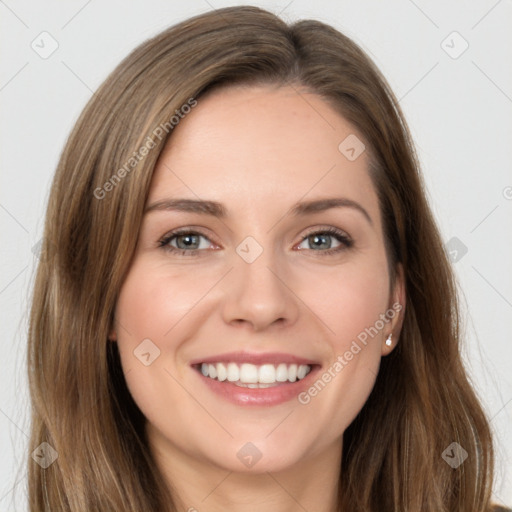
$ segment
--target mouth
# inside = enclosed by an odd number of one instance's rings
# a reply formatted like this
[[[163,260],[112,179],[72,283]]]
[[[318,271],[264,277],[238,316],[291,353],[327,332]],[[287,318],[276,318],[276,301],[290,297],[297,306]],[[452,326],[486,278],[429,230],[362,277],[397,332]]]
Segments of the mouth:
[[[240,387],[245,387],[253,389],[259,389],[277,386],[287,382],[292,383],[303,379],[311,372],[312,366],[303,364],[303,365],[281,363],[277,365],[271,364],[256,365],[249,363],[238,364],[233,362],[225,363],[220,362],[218,363],[202,363],[196,366],[203,376],[221,382],[228,381]]]
[[[303,390],[312,379],[312,375],[317,373],[320,365],[316,363],[291,356],[251,356],[240,354],[232,354],[232,355],[194,362],[191,366],[196,372],[201,380],[210,390],[224,398],[238,405],[262,405],[266,406],[279,404],[294,398]]]

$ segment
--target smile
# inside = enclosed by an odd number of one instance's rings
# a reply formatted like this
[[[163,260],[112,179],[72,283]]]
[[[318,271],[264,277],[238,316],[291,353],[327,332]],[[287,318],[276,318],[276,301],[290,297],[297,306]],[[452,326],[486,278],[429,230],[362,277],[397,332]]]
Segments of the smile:
[[[223,401],[227,401],[239,406],[256,406],[265,407],[276,406],[296,399],[299,394],[310,386],[319,373],[322,366],[316,360],[285,353],[253,353],[244,351],[212,355],[188,362],[204,387]]]
[[[248,363],[239,364],[234,362],[220,362],[216,363],[201,363],[200,370],[203,376],[222,382],[227,381],[241,387],[254,388],[265,388],[272,387],[287,382],[295,382],[302,379],[308,375],[311,370],[311,366],[306,364],[288,364],[284,363],[274,364],[265,364],[259,365]]]

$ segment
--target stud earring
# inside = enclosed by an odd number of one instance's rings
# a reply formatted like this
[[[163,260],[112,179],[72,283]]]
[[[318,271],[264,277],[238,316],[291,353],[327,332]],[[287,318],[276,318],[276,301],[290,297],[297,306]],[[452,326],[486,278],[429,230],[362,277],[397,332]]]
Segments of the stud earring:
[[[387,347],[388,345],[388,347],[392,345],[392,334],[389,334],[389,335],[386,340],[385,343]]]

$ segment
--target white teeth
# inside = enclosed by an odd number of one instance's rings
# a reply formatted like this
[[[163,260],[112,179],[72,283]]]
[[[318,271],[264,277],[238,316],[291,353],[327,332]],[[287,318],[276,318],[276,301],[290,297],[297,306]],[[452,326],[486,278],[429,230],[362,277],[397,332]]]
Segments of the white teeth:
[[[257,388],[269,387],[277,383],[292,382],[303,379],[311,370],[311,366],[307,365],[287,364],[283,363],[276,365],[270,364],[256,365],[248,363],[239,364],[231,362],[229,363],[215,363],[211,364],[201,363],[201,372],[204,376],[221,381],[227,381],[232,382],[242,387]]]
[[[265,364],[260,367],[258,373],[258,379],[259,383],[276,383],[276,370],[274,366],[270,364]]]
[[[258,367],[252,364],[243,363],[240,368],[240,379],[239,377],[240,382],[249,384],[249,383],[253,384],[258,383]]]
[[[276,371],[276,381],[279,382],[286,382],[288,379],[288,372],[287,365],[285,364],[279,364]]]
[[[274,384],[253,383],[248,383],[246,384],[239,381],[237,382],[234,383],[234,384],[240,387],[253,388],[251,389],[260,388],[264,388],[273,387]]]
[[[223,381],[227,379],[227,371],[226,367],[223,363],[219,363],[216,365],[217,373],[217,377],[219,381]]]
[[[288,371],[288,380],[291,382],[295,382],[297,377],[297,365],[295,364],[293,364],[289,366]]]
[[[306,376],[307,372],[307,367],[304,365],[300,365],[298,368],[297,373],[297,377],[299,380],[304,378]]]
[[[227,380],[231,382],[235,382],[239,380],[240,376],[239,368],[237,364],[235,363],[229,363],[227,366]]]

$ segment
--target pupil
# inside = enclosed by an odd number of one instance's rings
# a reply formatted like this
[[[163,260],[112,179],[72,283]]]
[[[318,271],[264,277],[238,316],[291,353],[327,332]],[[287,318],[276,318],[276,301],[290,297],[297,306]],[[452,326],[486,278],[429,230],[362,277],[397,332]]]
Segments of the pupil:
[[[192,245],[198,244],[197,243],[197,235],[183,235],[177,238],[177,244],[179,248],[188,248]],[[180,247],[180,241],[184,241],[184,247]]]
[[[314,235],[310,236],[310,243],[319,247],[327,249],[331,247],[330,241],[331,240],[327,241],[326,240],[331,237],[328,235]],[[315,245],[319,243],[321,245]]]

